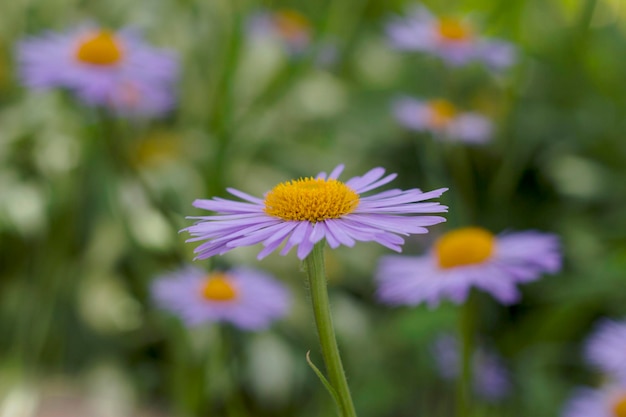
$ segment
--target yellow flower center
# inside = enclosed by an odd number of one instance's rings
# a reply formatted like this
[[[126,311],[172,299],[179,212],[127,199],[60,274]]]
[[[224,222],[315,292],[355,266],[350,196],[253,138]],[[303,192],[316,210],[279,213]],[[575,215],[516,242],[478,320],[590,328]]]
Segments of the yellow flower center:
[[[273,19],[276,30],[280,33],[280,35],[287,39],[296,39],[309,31],[310,24],[306,17],[296,11],[288,10],[274,12]]]
[[[451,103],[446,100],[441,99],[437,100],[433,100],[428,103],[428,106],[430,114],[430,122],[433,127],[442,127],[446,125],[454,118],[457,113],[456,107]]]
[[[449,268],[467,265],[479,264],[490,258],[494,250],[495,238],[489,231],[478,227],[468,227],[455,230],[447,233],[440,237],[435,244],[435,251],[438,261],[440,268]]]
[[[614,417],[626,417],[626,393],[620,397],[618,401],[614,404],[612,409]]]
[[[102,30],[88,36],[80,43],[76,52],[76,57],[81,61],[90,64],[104,66],[111,66],[122,60],[123,54],[121,46],[113,33],[107,30]]]
[[[231,301],[237,297],[237,290],[232,284],[229,276],[223,273],[215,273],[209,275],[206,280],[201,289],[202,297],[210,301],[218,301],[216,302]]]
[[[439,20],[438,25],[438,30],[439,34],[444,40],[455,41],[462,41],[470,39],[472,36],[472,32],[470,27],[466,24],[458,19],[452,18],[448,18],[444,17]]]
[[[357,193],[345,184],[335,179],[327,179],[303,178],[282,183],[273,188],[265,197],[265,213],[289,221],[293,220],[298,221],[306,220],[313,223],[329,219],[339,218],[355,210],[359,203],[359,197]]]

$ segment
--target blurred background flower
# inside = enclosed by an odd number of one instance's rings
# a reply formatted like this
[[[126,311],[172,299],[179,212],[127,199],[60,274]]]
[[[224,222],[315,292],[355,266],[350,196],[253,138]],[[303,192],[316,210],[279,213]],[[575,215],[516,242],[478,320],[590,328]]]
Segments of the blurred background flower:
[[[174,106],[174,89],[178,74],[178,64],[173,54],[150,46],[143,41],[135,29],[127,29],[114,32],[88,23],[75,29],[62,33],[51,33],[26,39],[19,45],[17,58],[20,65],[20,75],[25,85],[37,89],[64,88],[71,90],[86,104],[106,108],[120,115],[133,115],[156,116],[164,114]]]
[[[230,323],[244,330],[256,330],[265,328],[273,321],[286,314],[290,303],[288,292],[278,281],[261,271],[244,268],[237,268],[223,272],[219,271],[207,273],[197,268],[190,266],[177,272],[157,278],[152,285],[153,297],[159,306],[180,316],[188,326],[196,326],[208,322],[225,322]]]
[[[401,256],[395,255],[382,257],[376,273],[378,284],[378,296],[381,301],[394,305],[417,305],[423,302],[434,308],[444,299],[460,304],[465,302],[472,288],[480,289],[490,294],[501,303],[508,304],[519,301],[520,295],[515,284],[534,281],[544,273],[557,273],[561,267],[561,250],[557,236],[533,231],[506,233],[496,236],[481,227],[466,227],[447,232],[437,239],[429,252],[421,256]]]
[[[300,54],[306,51],[312,40],[312,24],[303,14],[295,10],[287,9],[273,11],[261,11],[257,12],[249,18],[248,26],[249,34],[252,38],[260,38],[265,37],[280,42],[287,51],[292,54]]]
[[[626,415],[626,388],[617,384],[616,386],[605,386],[598,389],[580,389],[574,393],[566,405],[561,415],[564,417],[580,417],[587,416],[610,417],[620,417]]]
[[[473,359],[473,389],[476,395],[485,400],[495,402],[504,400],[511,393],[513,386],[508,370],[505,367],[501,358],[495,353],[481,346],[474,352]],[[432,346],[433,354],[435,358],[438,370],[443,378],[447,380],[454,381],[460,377],[461,370],[460,349],[457,339],[452,335],[448,334],[441,334],[435,341]]]
[[[473,26],[466,19],[453,17],[434,17],[424,6],[416,6],[408,12],[406,17],[395,17],[391,19],[386,28],[389,39],[392,46],[401,50],[425,52],[439,57],[449,64],[455,66],[463,65],[473,61],[483,62],[489,67],[496,69],[503,69],[515,63],[515,49],[512,44],[498,40],[489,40],[477,35]]]
[[[425,101],[406,97],[395,100],[392,107],[394,116],[400,124],[409,129],[420,132],[430,132],[438,139],[452,142],[457,141],[469,144],[481,144],[487,142],[491,139],[493,127],[489,119],[473,112],[459,112],[455,106],[447,100],[437,99]]]
[[[626,350],[622,349],[626,341],[626,322],[604,319],[596,325],[585,346],[585,353],[588,362],[604,374],[622,383],[626,383]]]

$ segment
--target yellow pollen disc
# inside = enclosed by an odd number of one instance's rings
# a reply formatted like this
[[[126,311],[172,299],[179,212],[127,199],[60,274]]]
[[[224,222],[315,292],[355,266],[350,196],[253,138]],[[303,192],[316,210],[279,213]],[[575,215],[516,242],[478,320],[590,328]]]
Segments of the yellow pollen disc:
[[[81,61],[90,64],[104,66],[114,65],[121,60],[123,55],[121,47],[113,32],[102,30],[88,36],[80,43],[76,52],[76,57]]]
[[[355,210],[359,203],[359,197],[357,193],[345,184],[335,179],[325,179],[303,178],[282,183],[273,188],[265,197],[265,213],[289,221],[293,220],[300,221],[306,220],[314,223],[328,219],[339,218]]]
[[[463,22],[457,19],[453,18],[441,18],[438,23],[438,30],[439,34],[444,40],[457,41],[469,40],[472,36],[472,32],[469,26]]]
[[[432,126],[437,127],[442,127],[449,123],[455,116],[457,112],[456,108],[453,104],[446,100],[438,99],[440,100],[433,100],[428,103],[428,107],[430,112],[430,122]]]
[[[201,294],[206,300],[215,301],[231,301],[237,297],[237,291],[231,283],[229,278],[226,274],[220,273],[216,273],[208,276],[204,284],[201,289]]]
[[[309,31],[310,25],[306,17],[295,11],[289,10],[285,10],[274,13],[273,17],[275,26],[278,32],[284,37],[288,39],[294,39]]]
[[[625,392],[618,400],[615,404],[614,404],[612,409],[614,417],[626,417],[626,394]]]
[[[494,250],[495,238],[489,231],[478,227],[467,227],[448,232],[438,239],[435,244],[435,253],[437,257],[440,268],[450,268],[459,266],[479,264],[489,259]]]

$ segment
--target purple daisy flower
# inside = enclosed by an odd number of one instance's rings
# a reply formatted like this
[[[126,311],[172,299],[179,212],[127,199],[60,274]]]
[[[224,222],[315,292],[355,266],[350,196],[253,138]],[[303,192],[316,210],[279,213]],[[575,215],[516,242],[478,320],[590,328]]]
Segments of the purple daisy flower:
[[[256,13],[249,19],[248,26],[248,33],[254,37],[272,38],[281,43],[289,53],[297,55],[304,52],[309,46],[311,42],[311,33],[312,29],[310,21],[302,14],[294,10],[280,10],[272,12],[264,11]]]
[[[429,253],[422,256],[386,256],[381,259],[376,274],[376,279],[379,284],[377,294],[380,300],[388,304],[401,305],[417,305],[425,301],[430,307],[435,307],[445,298],[459,304],[465,301],[472,287],[488,292],[501,303],[508,304],[516,302],[520,295],[515,284],[528,282],[538,279],[542,273],[555,273],[561,268],[561,253],[558,238],[554,235],[531,231],[503,234],[496,237],[488,231],[478,227],[467,227],[448,232],[438,239]]]
[[[195,326],[207,322],[227,322],[245,330],[258,330],[266,328],[274,321],[282,317],[287,313],[290,303],[289,293],[283,285],[271,276],[258,270],[241,267],[224,272],[207,273],[199,268],[189,266],[181,270],[158,278],[153,284],[151,289],[154,300],[162,308],[178,315],[189,326]]]
[[[48,33],[44,36],[31,38],[21,42],[18,48],[18,58],[21,78],[26,86],[37,89],[67,88],[73,92],[83,101],[89,105],[107,108],[117,113],[136,115],[160,115],[170,110],[174,104],[173,88],[178,76],[178,62],[169,51],[154,48],[143,41],[135,30],[127,29],[114,32],[88,24],[66,33]]]
[[[491,121],[485,117],[473,112],[459,112],[453,104],[446,100],[438,99],[426,101],[403,97],[393,102],[393,114],[400,123],[408,129],[420,132],[431,132],[443,141],[457,141],[469,144],[482,144],[487,142],[491,139],[493,127]]]
[[[388,37],[393,47],[402,50],[426,52],[439,57],[451,65],[455,66],[464,65],[471,61],[480,61],[494,69],[506,68],[515,62],[515,48],[507,42],[496,40],[487,40],[476,35],[472,27],[466,22],[456,18],[444,17],[439,18],[434,16],[425,8],[420,6],[414,8],[409,12],[407,17],[393,17],[386,28]]]
[[[510,376],[503,364],[501,358],[491,351],[481,347],[475,351],[473,359],[473,389],[477,395],[488,401],[499,401],[508,395],[511,390]],[[433,346],[433,351],[436,361],[437,367],[442,377],[447,380],[456,380],[460,373],[459,347],[457,339],[452,335],[447,334],[439,336]]]
[[[561,414],[562,417],[626,417],[626,386],[622,385],[609,385],[598,389],[582,388],[577,389],[565,406]]]
[[[422,202],[440,196],[446,189],[440,189],[424,193],[418,189],[402,190],[394,189],[368,196],[362,194],[391,182],[397,174],[384,176],[385,170],[379,167],[371,170],[361,177],[354,177],[344,183],[337,180],[345,166],[339,165],[328,175],[321,173],[315,178],[303,178],[279,184],[266,194],[263,200],[234,189],[227,189],[230,193],[244,200],[243,202],[214,198],[210,200],[196,200],[193,206],[218,213],[211,216],[191,217],[199,220],[196,224],[185,229],[193,236],[188,242],[207,241],[196,248],[197,260],[228,252],[237,247],[262,243],[264,247],[258,255],[259,260],[274,251],[285,242],[280,254],[284,255],[297,245],[297,256],[302,260],[310,253],[314,245],[324,239],[333,248],[343,245],[351,247],[358,241],[373,241],[399,252],[404,241],[399,235],[421,234],[429,232],[426,227],[443,222],[445,218],[438,216],[422,216],[423,213],[445,213],[448,208],[436,202]]]
[[[597,324],[585,347],[585,354],[589,363],[596,367],[605,374],[610,376],[626,385],[626,322],[622,321],[620,322],[613,320],[605,319]]]
[[[254,41],[258,39],[275,41],[292,58],[300,57],[312,49],[313,36],[312,32],[313,28],[311,22],[302,14],[294,10],[285,9],[274,11],[260,11],[254,14],[248,19],[247,28],[250,39]],[[317,42],[315,62],[320,68],[326,68],[332,65],[338,60],[339,52],[336,41],[329,40]]]

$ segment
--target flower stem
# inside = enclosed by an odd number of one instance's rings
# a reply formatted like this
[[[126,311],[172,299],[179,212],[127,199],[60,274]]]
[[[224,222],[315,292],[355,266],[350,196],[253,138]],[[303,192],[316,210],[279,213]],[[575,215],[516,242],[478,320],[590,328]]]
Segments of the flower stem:
[[[341,360],[332,322],[326,279],[324,260],[324,242],[317,243],[311,253],[304,261],[309,282],[313,310],[326,369],[331,384],[337,393],[340,401],[339,405],[342,417],[357,417]]]
[[[468,297],[460,312],[459,321],[459,338],[461,345],[461,372],[457,384],[457,417],[466,417],[471,416],[471,400],[472,370],[472,359],[475,346],[475,330],[477,309],[476,306],[476,294],[472,292]]]

